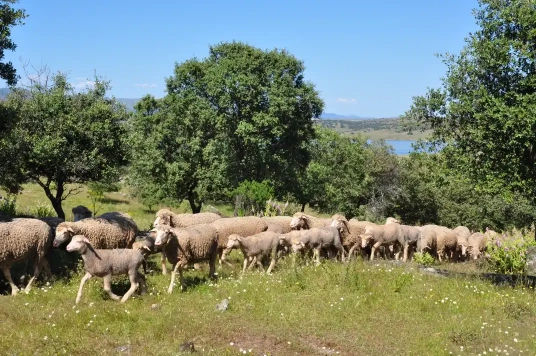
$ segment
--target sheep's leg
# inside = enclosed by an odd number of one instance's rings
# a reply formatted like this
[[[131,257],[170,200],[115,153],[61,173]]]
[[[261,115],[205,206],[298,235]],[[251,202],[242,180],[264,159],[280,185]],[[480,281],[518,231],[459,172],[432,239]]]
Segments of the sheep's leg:
[[[261,260],[262,260],[262,256],[260,259],[257,259],[257,256],[255,256],[256,262],[259,267],[260,267],[263,272],[265,271],[264,268],[264,267]]]
[[[276,259],[274,258],[272,258],[269,266],[266,272],[267,274],[271,274],[272,271],[275,266],[276,262]]]
[[[92,276],[90,273],[86,272],[86,273],[83,277],[80,283],[79,289],[77,295],[75,302],[75,304],[79,303],[80,300],[82,295],[82,291],[83,287],[87,280],[89,280]]]
[[[130,271],[129,272],[129,278],[131,285],[130,289],[129,289],[121,299],[120,302],[123,303],[127,301],[131,296],[138,288],[139,286],[137,273],[139,272],[132,270]]]
[[[140,295],[142,295],[146,294],[147,290],[147,288],[146,279],[144,275],[138,272],[137,273],[137,277],[140,288]]]
[[[375,253],[376,249],[377,249],[382,245],[380,244],[382,243],[378,242],[376,243],[372,246],[371,251],[370,260],[372,261],[374,258]]]
[[[320,254],[321,246],[320,246],[316,248],[315,247],[314,252],[315,262],[317,265],[320,264]]]
[[[403,258],[403,262],[407,262],[409,249],[409,244],[405,243],[407,244],[404,244]]]
[[[149,273],[147,271],[147,263],[145,259],[145,257],[142,262],[143,269],[145,274]]]
[[[216,257],[217,257],[216,253],[214,253],[210,255],[209,264],[209,278],[213,279],[215,278],[216,266]]]
[[[167,274],[166,260],[166,256],[165,252],[162,252],[161,255],[161,262],[162,274],[165,275]]]
[[[47,279],[51,279],[53,277],[50,266],[49,262],[45,259],[44,257],[41,263],[41,267],[44,274],[45,273]]]
[[[348,253],[348,262],[350,261],[354,253],[354,252],[359,246],[360,245],[357,244],[353,245],[350,249]]]
[[[183,275],[183,267],[180,263],[179,265],[178,271],[179,273],[180,283],[181,287],[181,291],[187,290],[186,289],[186,287]]]
[[[19,289],[13,281],[11,275],[9,267],[5,266],[2,266],[2,270],[6,279],[10,285],[12,290],[12,295],[17,295],[17,294],[19,291]]]
[[[244,256],[243,266],[242,273],[243,274],[244,274],[248,265],[248,257]]]
[[[246,269],[251,270],[253,269],[253,268],[257,263],[257,256],[253,256],[250,260],[250,258],[247,258],[249,262],[249,267]]]
[[[175,263],[171,272],[171,279],[170,284],[168,288],[168,293],[171,294],[173,290],[173,288],[175,281],[176,274],[179,267],[179,263]]]
[[[444,251],[442,250],[438,250],[437,253],[439,261],[440,262],[442,262],[442,258]]]
[[[218,260],[220,268],[221,267],[223,262],[224,263],[228,266],[231,267],[233,267],[231,263],[222,258],[223,252],[223,250],[219,251],[218,252],[219,259]]]
[[[27,295],[31,289],[31,287],[35,280],[38,278],[41,271],[41,267],[42,261],[37,262],[34,267],[34,272],[32,277],[29,281],[24,291]]]
[[[109,274],[103,277],[104,289],[104,290],[110,297],[112,299],[116,301],[118,301],[122,299],[111,291],[111,284],[112,276],[113,275]]]

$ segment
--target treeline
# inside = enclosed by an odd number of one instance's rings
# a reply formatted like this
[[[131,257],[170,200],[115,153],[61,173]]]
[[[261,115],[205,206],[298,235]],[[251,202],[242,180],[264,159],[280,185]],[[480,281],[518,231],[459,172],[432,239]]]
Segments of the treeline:
[[[320,120],[320,124],[324,127],[334,129],[338,128],[345,129],[349,131],[362,131],[385,130],[390,130],[394,132],[402,132],[404,131],[400,124],[400,120],[397,118],[382,118],[380,119],[374,119],[352,120]]]

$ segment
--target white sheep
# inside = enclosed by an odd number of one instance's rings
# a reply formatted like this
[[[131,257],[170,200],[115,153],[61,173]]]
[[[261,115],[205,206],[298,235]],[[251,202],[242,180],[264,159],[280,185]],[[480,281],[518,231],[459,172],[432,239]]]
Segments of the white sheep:
[[[292,222],[292,217],[288,216],[275,216],[273,217],[263,217],[263,219],[267,222],[268,226],[268,227],[267,231],[271,231],[275,232],[279,234],[284,234],[289,232],[293,230],[290,226],[291,220]]]
[[[292,219],[290,223],[290,227],[294,230],[303,230],[322,227],[327,227],[331,225],[332,219],[328,218],[319,218],[300,212],[294,214]]]
[[[126,302],[141,284],[141,292],[143,295],[146,291],[145,277],[138,270],[144,259],[143,255],[138,250],[128,249],[94,249],[91,245],[90,240],[81,235],[74,235],[67,247],[67,251],[79,253],[84,261],[84,269],[86,273],[83,277],[80,284],[75,303],[79,303],[85,282],[94,276],[103,278],[105,292],[113,299],[122,303]],[[132,286],[122,298],[113,293],[111,289],[111,284],[112,276],[128,274]]]
[[[456,233],[457,236],[458,252],[460,258],[463,259],[466,257],[467,253],[468,239],[471,234],[470,230],[467,227],[463,226],[459,226],[452,230]]]
[[[29,292],[33,283],[38,277],[42,268],[48,266],[45,256],[52,242],[53,235],[53,231],[49,225],[41,220],[22,218],[0,223],[0,266],[6,279],[11,287],[12,295],[16,295],[19,291],[19,289],[12,280],[10,269],[15,262],[33,259],[34,265],[34,272],[32,277],[25,288],[25,293]]]
[[[84,235],[91,243],[94,248],[102,249],[123,248],[131,248],[134,242],[138,232],[136,224],[132,218],[127,214],[116,212],[109,212],[93,218],[88,218],[74,222],[64,222],[59,224],[56,229],[56,236],[53,243],[54,247],[58,247],[75,235]]]
[[[168,289],[168,293],[172,293],[175,281],[177,271],[179,272],[181,289],[185,289],[183,274],[183,268],[189,264],[208,261],[209,263],[209,278],[214,278],[215,274],[215,262],[217,257],[218,241],[218,232],[214,227],[209,224],[200,224],[184,228],[171,228],[170,226],[162,225],[150,230],[156,233],[155,242],[155,246],[160,246],[165,253],[168,260],[172,265],[171,281]]]
[[[339,231],[335,227],[329,226],[328,227],[314,228],[307,230],[299,237],[295,240],[292,241],[292,249],[294,253],[307,249],[313,249],[314,253],[315,261],[318,265],[320,262],[320,252],[322,248],[335,248],[339,253],[341,257],[341,261],[345,261],[345,252],[340,239]]]
[[[332,216],[332,221],[331,225],[339,230],[341,242],[348,251],[348,260],[350,260],[353,254],[356,249],[361,249],[361,235],[364,234],[365,230],[367,226],[376,226],[376,224],[366,221],[358,221],[352,218],[349,222],[343,215],[337,214]]]
[[[242,273],[244,273],[247,267],[248,261],[252,258],[252,262],[250,268],[256,263],[264,270],[264,268],[261,261],[263,256],[270,256],[271,261],[267,271],[266,271],[269,275],[275,266],[277,258],[277,253],[279,245],[279,238],[278,234],[272,231],[266,231],[251,236],[245,237],[235,234],[229,235],[227,245],[222,256],[222,260],[225,260],[225,256],[234,248],[240,248],[244,256],[244,260]]]
[[[160,225],[167,225],[175,228],[192,226],[200,224],[206,224],[211,223],[221,218],[221,216],[215,213],[208,212],[193,214],[174,214],[171,210],[167,209],[160,209],[156,214],[156,218],[153,224],[154,228]]]

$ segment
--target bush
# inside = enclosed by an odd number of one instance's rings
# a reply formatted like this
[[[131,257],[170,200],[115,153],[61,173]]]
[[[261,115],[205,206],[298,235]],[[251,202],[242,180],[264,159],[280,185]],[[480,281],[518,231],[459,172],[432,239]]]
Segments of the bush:
[[[265,208],[266,204],[274,195],[274,189],[269,181],[265,180],[261,182],[245,180],[231,193],[235,200],[235,215],[241,216],[250,215],[257,215]]]
[[[510,236],[503,235],[495,237],[488,245],[487,251],[488,259],[488,267],[493,273],[508,274],[526,274],[527,250],[530,246],[536,246],[536,242],[533,237],[535,235],[532,233],[525,235],[518,230],[514,230]]]
[[[16,203],[16,199],[15,197],[11,197],[6,197],[2,198],[4,199],[0,199],[0,214],[3,215],[10,216],[12,217],[16,215],[17,206]]]
[[[414,253],[413,257],[413,261],[414,261],[419,264],[423,265],[428,266],[432,265],[435,261],[434,257],[429,254],[430,253],[424,252],[426,253],[422,253],[416,252],[418,253]]]
[[[29,213],[34,216],[38,218],[47,217],[53,217],[57,216],[56,212],[55,211],[51,205],[45,203],[39,202],[36,206],[31,209],[30,209]]]

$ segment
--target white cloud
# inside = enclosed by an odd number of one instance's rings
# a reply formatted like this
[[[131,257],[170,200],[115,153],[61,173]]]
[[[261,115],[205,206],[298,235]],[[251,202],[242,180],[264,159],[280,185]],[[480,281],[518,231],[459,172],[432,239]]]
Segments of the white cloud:
[[[145,88],[156,88],[157,86],[157,84],[135,84],[136,87]]]
[[[75,78],[79,81],[73,85],[77,89],[93,88],[95,84],[95,81],[91,81],[86,78]]]
[[[355,103],[356,101],[356,99],[354,98],[337,98],[336,101],[340,103]]]

